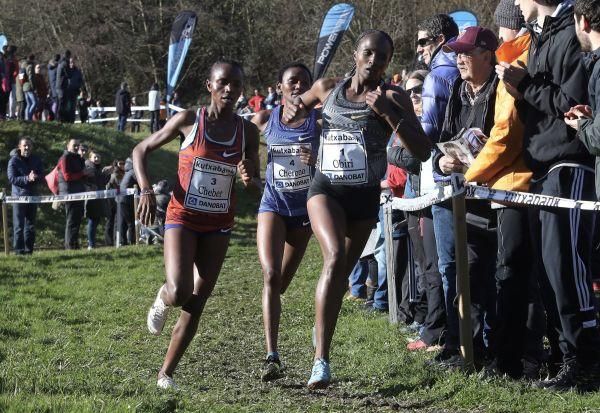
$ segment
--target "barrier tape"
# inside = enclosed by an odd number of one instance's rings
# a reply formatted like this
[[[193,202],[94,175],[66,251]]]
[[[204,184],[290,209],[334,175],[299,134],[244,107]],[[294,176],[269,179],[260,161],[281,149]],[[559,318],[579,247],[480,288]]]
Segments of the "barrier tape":
[[[457,195],[460,191],[464,190],[466,199],[488,200],[506,204],[517,205],[523,205],[541,207],[549,207],[571,209],[577,209],[595,211],[600,211],[600,202],[568,199],[554,196],[522,192],[490,189],[490,188],[472,184],[456,183],[456,179],[460,179],[458,175],[453,175],[453,185],[446,186],[437,188],[436,191],[427,194],[416,198],[394,198],[392,202],[392,208],[407,211],[414,211],[423,209],[435,204],[448,200]]]
[[[0,192],[0,200],[8,204],[35,203],[50,203],[58,201],[63,202],[67,202],[98,199],[107,199],[114,198],[118,196],[126,196],[135,195],[136,193],[135,189],[129,188],[123,193],[117,189],[94,191],[85,192],[63,195],[39,196],[7,196]]]

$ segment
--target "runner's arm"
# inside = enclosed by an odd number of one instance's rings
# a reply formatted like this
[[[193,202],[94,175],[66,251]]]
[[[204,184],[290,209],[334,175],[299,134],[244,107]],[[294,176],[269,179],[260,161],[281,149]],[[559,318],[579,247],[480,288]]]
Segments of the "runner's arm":
[[[339,78],[324,78],[316,81],[309,90],[300,96],[296,97],[293,103],[288,102],[285,106],[282,118],[287,122],[292,122],[306,116],[317,104],[324,102],[339,80]]]
[[[153,188],[150,183],[147,171],[147,157],[152,152],[178,137],[180,132],[188,132],[188,128],[195,122],[195,112],[187,110],[175,115],[159,130],[144,140],[134,147],[132,154],[133,163],[136,177],[142,191],[149,191]],[[139,218],[144,225],[150,225],[153,223],[156,209],[156,199],[152,193],[142,193],[138,207]]]
[[[251,122],[257,127],[261,134],[262,133],[263,133],[270,118],[271,110],[262,110],[258,112],[251,118]]]

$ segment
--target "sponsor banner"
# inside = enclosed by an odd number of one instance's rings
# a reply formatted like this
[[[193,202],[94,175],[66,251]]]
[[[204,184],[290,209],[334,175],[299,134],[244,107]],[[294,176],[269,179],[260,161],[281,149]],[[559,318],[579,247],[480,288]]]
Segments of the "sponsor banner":
[[[319,168],[321,172],[330,179],[331,184],[336,185],[354,185],[363,184],[368,182],[367,157],[365,146],[364,137],[361,131],[347,131],[336,129],[323,129],[320,150],[320,164]]]
[[[185,58],[190,46],[197,19],[196,14],[192,11],[187,10],[180,13],[176,17],[171,30],[168,54],[167,81],[167,102],[169,102],[175,89],[178,77],[183,66]]]
[[[131,188],[124,193],[116,189],[108,190],[83,192],[64,195],[38,196],[5,196],[4,194],[0,194],[0,199],[7,204],[34,203],[70,202],[77,201],[99,199],[105,199],[114,198],[118,196],[126,196],[135,195],[135,190]]]
[[[231,195],[236,174],[237,166],[200,157],[195,157],[193,171],[190,178],[190,182],[185,196],[184,207],[190,209],[202,212],[215,213],[225,213],[229,212],[231,201]]]
[[[277,191],[284,192],[306,191],[309,187],[312,179],[312,174],[311,167],[303,163],[300,158],[302,147],[311,151],[311,144],[272,144],[270,148],[273,167],[272,171],[273,175],[272,180],[274,186]]]
[[[323,20],[316,48],[313,76],[315,80],[323,77],[341,41],[344,34],[348,29],[354,14],[354,8],[351,4],[341,3],[335,5],[328,11]]]

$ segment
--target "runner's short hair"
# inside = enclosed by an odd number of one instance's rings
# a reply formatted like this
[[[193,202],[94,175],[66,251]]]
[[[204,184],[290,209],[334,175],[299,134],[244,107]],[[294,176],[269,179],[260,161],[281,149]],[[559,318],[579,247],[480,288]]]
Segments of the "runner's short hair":
[[[293,68],[299,68],[305,71],[306,71],[309,76],[309,79],[312,84],[313,80],[313,76],[312,73],[308,67],[304,64],[300,62],[293,62],[285,65],[280,68],[278,72],[277,79],[280,84],[283,80],[283,76],[288,69]]]

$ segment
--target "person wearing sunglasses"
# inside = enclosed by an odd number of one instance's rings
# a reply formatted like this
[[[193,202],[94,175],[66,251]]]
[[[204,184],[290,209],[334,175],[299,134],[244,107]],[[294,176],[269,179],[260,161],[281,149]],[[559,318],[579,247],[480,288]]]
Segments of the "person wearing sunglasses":
[[[405,90],[410,97],[412,102],[414,111],[417,116],[421,118],[422,112],[422,97],[424,80],[428,73],[428,71],[424,70],[415,70],[409,74],[405,83]]]

